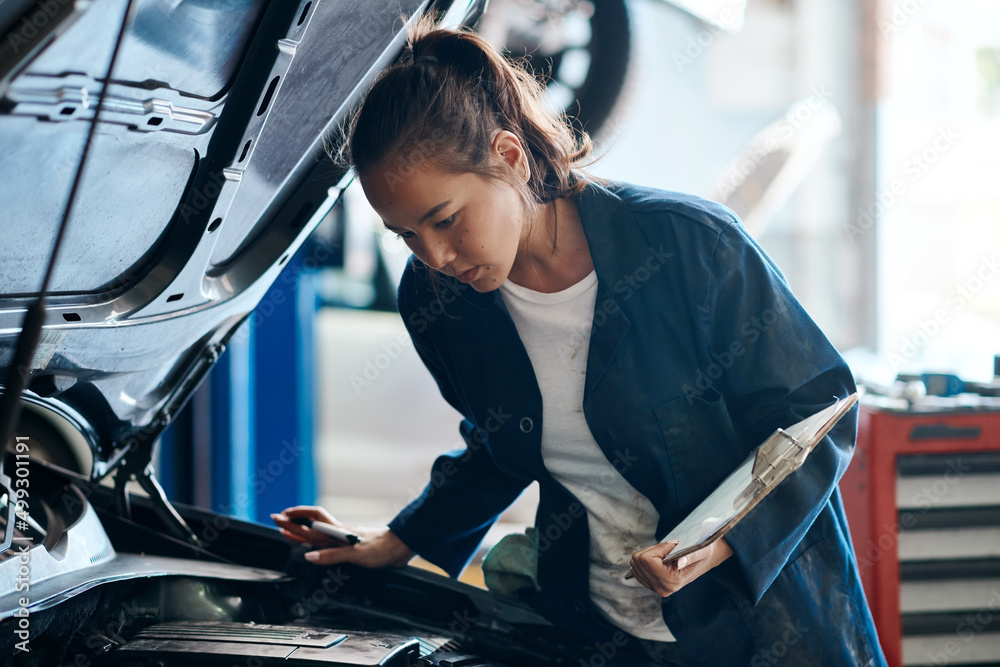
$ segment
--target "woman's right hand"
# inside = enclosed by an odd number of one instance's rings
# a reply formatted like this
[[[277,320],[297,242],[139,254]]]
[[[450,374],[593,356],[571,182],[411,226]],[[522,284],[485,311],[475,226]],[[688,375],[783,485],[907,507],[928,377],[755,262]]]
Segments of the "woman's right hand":
[[[285,537],[291,540],[321,547],[304,555],[309,562],[320,565],[329,565],[341,563],[352,563],[371,568],[406,565],[415,554],[393,533],[386,527],[379,528],[348,525],[337,520],[322,507],[312,506],[296,506],[271,516]],[[359,543],[352,545],[344,544],[320,532],[294,522],[295,518],[305,518],[330,524],[346,530],[362,538]]]

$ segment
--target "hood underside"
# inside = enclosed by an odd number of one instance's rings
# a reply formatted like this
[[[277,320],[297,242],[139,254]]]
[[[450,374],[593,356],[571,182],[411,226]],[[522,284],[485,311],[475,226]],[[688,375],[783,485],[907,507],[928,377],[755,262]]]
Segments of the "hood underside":
[[[126,448],[154,441],[223,350],[228,338],[259,301],[286,262],[334,204],[348,178],[325,155],[324,146],[373,76],[399,54],[405,25],[399,17],[428,9],[426,0],[381,3],[334,0],[283,2],[260,0],[134,0],[79,182],[58,260],[47,291],[47,311],[24,399],[61,415],[85,435],[94,453],[93,477],[103,475]],[[3,6],[0,22],[9,31],[0,49],[0,143],[6,150],[0,166],[0,235],[4,239],[0,269],[0,384],[8,386],[16,342],[27,307],[37,297],[77,172],[127,8],[127,0],[75,1]]]

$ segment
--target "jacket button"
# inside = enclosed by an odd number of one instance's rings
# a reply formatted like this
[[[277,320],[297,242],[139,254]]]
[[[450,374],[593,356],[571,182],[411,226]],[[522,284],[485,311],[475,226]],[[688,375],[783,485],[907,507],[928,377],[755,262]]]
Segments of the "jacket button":
[[[525,417],[520,420],[519,426],[521,431],[525,433],[530,433],[533,428],[533,420],[527,417]]]
[[[587,610],[587,605],[583,601],[578,600],[573,603],[573,608],[576,612],[580,614],[584,614]]]

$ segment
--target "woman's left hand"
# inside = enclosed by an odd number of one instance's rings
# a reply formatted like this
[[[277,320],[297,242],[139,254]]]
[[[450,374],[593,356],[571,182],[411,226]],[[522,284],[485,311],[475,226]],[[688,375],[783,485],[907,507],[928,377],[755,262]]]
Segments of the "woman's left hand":
[[[644,586],[664,598],[676,592],[709,570],[724,562],[733,552],[724,539],[719,538],[707,546],[664,565],[663,559],[676,547],[676,542],[660,543],[633,553],[630,563],[635,578]]]

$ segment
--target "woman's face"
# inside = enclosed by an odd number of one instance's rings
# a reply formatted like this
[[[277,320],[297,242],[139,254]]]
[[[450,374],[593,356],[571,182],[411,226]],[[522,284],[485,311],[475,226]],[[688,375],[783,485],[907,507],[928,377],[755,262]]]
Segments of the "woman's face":
[[[507,279],[527,231],[521,196],[512,185],[499,181],[490,181],[476,174],[445,171],[427,160],[415,167],[404,177],[381,165],[360,178],[366,197],[383,221],[387,229],[398,234],[417,257],[429,267],[470,285],[480,293],[495,290]]]

